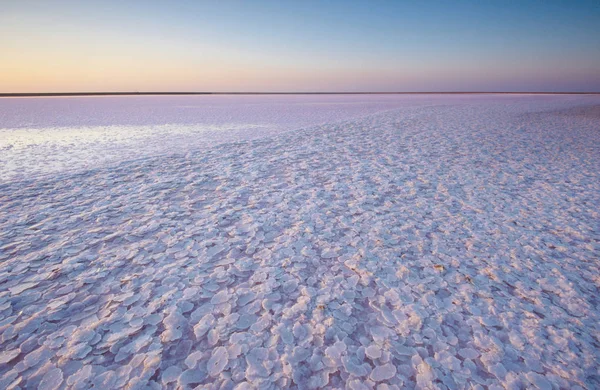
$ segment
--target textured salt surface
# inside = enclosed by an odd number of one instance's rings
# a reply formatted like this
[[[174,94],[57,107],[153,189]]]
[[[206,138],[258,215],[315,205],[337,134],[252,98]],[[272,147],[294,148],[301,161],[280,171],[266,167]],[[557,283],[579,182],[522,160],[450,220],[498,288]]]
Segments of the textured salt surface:
[[[232,388],[241,389],[294,387],[303,388],[537,388],[599,388],[600,335],[599,290],[600,123],[595,110],[578,107],[600,103],[600,97],[523,97],[405,109],[256,140],[224,144],[182,156],[164,155],[52,178],[14,181],[0,185],[0,388]]]
[[[0,99],[0,183],[31,178],[52,177],[58,173],[81,171],[114,165],[122,161],[151,157],[186,153],[222,144],[261,138],[326,123],[348,120],[388,110],[402,108],[463,103],[478,104],[489,101],[506,102],[515,97],[492,95],[488,96],[468,95],[445,96],[427,95],[404,96],[400,95],[361,95],[285,96],[155,96],[133,97],[85,97]],[[561,107],[573,99],[566,98]],[[536,97],[543,101],[551,97]]]
[[[122,161],[167,154],[181,154],[222,143],[254,139],[320,124],[349,119],[395,108],[430,104],[441,98],[426,96],[397,96],[326,95],[322,96],[282,95],[278,96],[155,96],[133,97],[83,97],[0,99],[0,182],[68,171],[84,170],[113,164]],[[452,100],[461,101],[470,97],[456,96]]]

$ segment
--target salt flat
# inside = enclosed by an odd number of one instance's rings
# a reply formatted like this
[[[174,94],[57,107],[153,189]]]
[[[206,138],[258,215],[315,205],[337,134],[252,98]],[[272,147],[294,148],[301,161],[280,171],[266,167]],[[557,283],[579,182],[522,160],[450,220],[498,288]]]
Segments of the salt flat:
[[[143,96],[65,97],[0,99],[0,183],[10,181],[57,174],[67,171],[72,172],[111,165],[122,161],[162,155],[179,155],[225,143],[261,138],[316,125],[346,120],[391,109],[424,106],[440,102],[473,100],[473,97],[455,96],[451,99],[431,96],[373,95],[317,95],[240,96],[217,95],[213,96]]]
[[[15,113],[28,113],[17,106],[1,111],[3,134],[23,130],[0,150],[3,162],[16,155],[21,163],[1,166],[0,203],[0,388],[276,388],[571,389],[600,387],[600,123],[600,96],[444,96],[389,99],[385,102],[322,106],[308,102],[291,114],[288,106],[239,109],[239,101],[218,109],[226,116],[211,121],[202,116],[202,126],[218,126],[220,135],[206,141],[196,132],[200,119],[191,115],[176,123],[176,114],[134,121],[127,115],[83,125],[115,127],[94,132],[93,142],[77,141],[76,118],[46,125],[50,114],[19,128]],[[64,162],[37,169],[51,150],[69,155],[79,148],[85,152]],[[107,145],[121,145],[123,153],[106,160],[92,158]],[[270,129],[247,135],[253,128],[227,128],[244,122]],[[36,134],[54,127],[67,131],[65,137]],[[140,146],[140,156],[130,154],[141,137],[154,147]],[[226,111],[250,113],[228,119]],[[142,129],[161,128],[146,137]]]

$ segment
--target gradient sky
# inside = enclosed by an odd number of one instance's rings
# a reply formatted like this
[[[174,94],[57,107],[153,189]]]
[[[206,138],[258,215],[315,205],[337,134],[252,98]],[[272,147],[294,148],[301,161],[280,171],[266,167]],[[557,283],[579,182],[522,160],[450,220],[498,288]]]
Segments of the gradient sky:
[[[165,1],[0,0],[0,92],[151,91],[600,91],[600,1],[399,1]]]

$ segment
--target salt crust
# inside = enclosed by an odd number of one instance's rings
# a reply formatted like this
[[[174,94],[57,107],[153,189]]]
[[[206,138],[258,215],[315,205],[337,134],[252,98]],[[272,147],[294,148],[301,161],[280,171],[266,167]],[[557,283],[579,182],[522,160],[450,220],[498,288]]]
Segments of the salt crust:
[[[236,388],[451,388],[519,389],[598,388],[600,316],[598,311],[599,289],[600,121],[594,111],[576,107],[599,102],[597,97],[508,97],[495,100],[404,109],[263,139],[226,144],[181,156],[161,156],[50,178],[8,182],[0,186],[0,388]]]

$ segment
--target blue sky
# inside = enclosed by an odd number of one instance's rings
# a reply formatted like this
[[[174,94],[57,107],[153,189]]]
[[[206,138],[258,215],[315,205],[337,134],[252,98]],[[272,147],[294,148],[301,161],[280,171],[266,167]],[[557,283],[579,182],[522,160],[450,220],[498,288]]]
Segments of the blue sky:
[[[0,52],[6,53],[0,64],[0,92],[99,91],[443,91],[600,91],[600,2],[596,1],[354,1],[251,1],[63,1],[3,0],[0,11]]]

